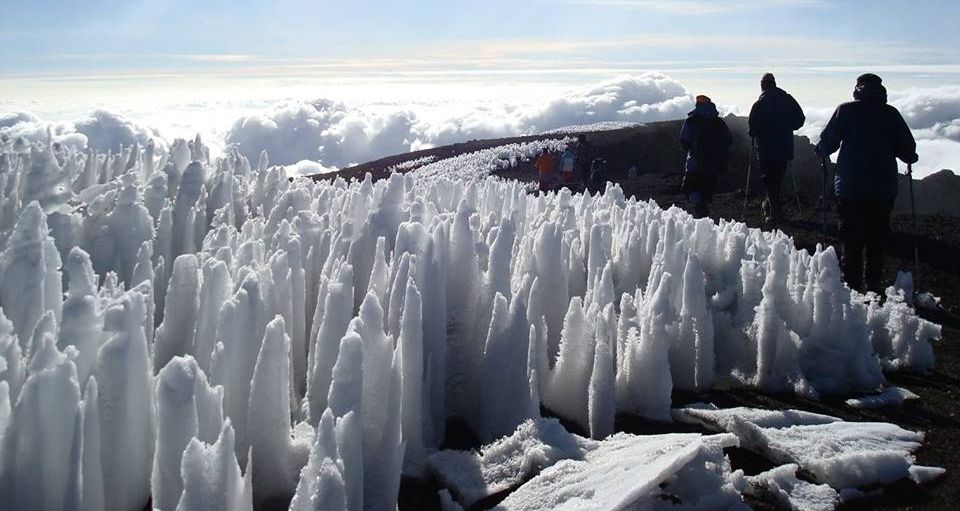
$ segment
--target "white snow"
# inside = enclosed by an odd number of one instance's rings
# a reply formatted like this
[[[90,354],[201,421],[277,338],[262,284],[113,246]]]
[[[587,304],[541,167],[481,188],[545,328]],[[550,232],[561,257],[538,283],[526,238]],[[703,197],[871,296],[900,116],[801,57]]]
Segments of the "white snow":
[[[527,194],[522,184],[490,178],[489,173],[530,159],[542,148],[560,149],[567,139],[509,145],[430,163],[380,182],[287,180],[283,167],[270,167],[265,153],[255,165],[233,150],[214,161],[200,139],[165,146],[132,146],[111,154],[81,153],[69,145],[0,141],[0,469],[0,501],[41,508],[142,509],[151,497],[159,509],[239,509],[300,495],[354,510],[394,508],[402,473],[416,477],[433,468],[447,419],[458,418],[487,442],[537,424],[542,405],[598,441],[574,440],[560,427],[514,439],[532,453],[515,455],[509,443],[483,451],[490,477],[452,487],[459,500],[481,498],[491,488],[510,488],[562,458],[572,458],[590,477],[574,480],[564,467],[536,484],[569,484],[568,506],[587,496],[577,485],[613,485],[597,504],[643,502],[661,481],[685,502],[713,496],[725,502],[733,477],[705,439],[654,456],[637,445],[606,461],[580,453],[585,441],[596,451],[629,442],[613,432],[617,412],[669,422],[672,389],[699,391],[730,384],[803,394],[873,394],[883,387],[882,369],[927,371],[940,328],[919,318],[902,299],[870,300],[844,287],[833,248],[798,252],[789,238],[726,221],[695,220],[681,210],[629,199],[613,184],[599,195]],[[846,483],[851,474],[821,459],[802,459],[788,448],[806,442],[738,423],[731,427],[795,462]],[[865,455],[864,463],[879,460],[897,466],[896,474],[926,481],[937,472],[913,467],[902,449],[895,455]],[[639,461],[619,479],[593,479],[605,470],[620,470],[631,456]],[[861,437],[833,435],[837,457]]]
[[[585,133],[601,131],[607,131],[642,126],[643,123],[615,121],[600,122],[585,124],[564,126],[540,133],[544,135]]]

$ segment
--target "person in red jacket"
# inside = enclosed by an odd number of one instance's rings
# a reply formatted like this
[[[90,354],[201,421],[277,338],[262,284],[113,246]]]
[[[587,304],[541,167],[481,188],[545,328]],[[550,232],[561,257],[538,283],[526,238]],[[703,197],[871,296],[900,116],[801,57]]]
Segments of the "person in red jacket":
[[[554,172],[556,165],[556,158],[551,154],[547,148],[543,148],[541,152],[538,156],[534,164],[535,168],[538,170],[539,178],[539,187],[540,191],[545,192],[549,191],[551,188],[553,172]]]

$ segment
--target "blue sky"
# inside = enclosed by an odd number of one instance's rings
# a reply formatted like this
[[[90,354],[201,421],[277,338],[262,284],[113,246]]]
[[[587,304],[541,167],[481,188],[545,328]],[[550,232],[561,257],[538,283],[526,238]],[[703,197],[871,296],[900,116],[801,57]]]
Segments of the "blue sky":
[[[756,96],[759,74],[773,70],[782,85],[807,104],[826,107],[848,98],[854,77],[867,69],[882,74],[891,90],[960,84],[960,2],[945,0],[892,1],[748,0],[519,0],[379,2],[370,1],[242,0],[230,1],[0,0],[0,110],[28,107],[46,114],[74,115],[80,110],[108,105],[129,112],[145,111],[162,104],[176,106],[230,99],[247,104],[278,98],[346,97],[401,101],[437,97],[536,95],[625,74],[658,69],[677,79],[693,92],[708,92],[718,103],[745,107]]]
[[[34,0],[2,0],[0,62],[5,76],[70,72],[85,73],[105,70],[129,72],[209,67],[219,57],[219,64],[278,64],[301,60],[455,58],[531,59],[543,62],[585,59],[624,63],[661,61],[694,64],[713,61],[725,66],[771,64],[785,56],[793,64],[956,64],[960,39],[955,25],[960,6],[956,1],[887,1],[769,0],[765,2],[686,0],[530,0],[466,2],[423,0],[417,2],[217,0],[208,1]]]

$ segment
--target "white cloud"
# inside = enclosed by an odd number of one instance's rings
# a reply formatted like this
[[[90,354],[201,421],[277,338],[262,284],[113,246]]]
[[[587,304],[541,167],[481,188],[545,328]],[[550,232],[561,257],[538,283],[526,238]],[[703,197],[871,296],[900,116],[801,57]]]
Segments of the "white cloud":
[[[122,115],[104,110],[96,110],[88,117],[75,122],[74,127],[75,131],[86,136],[88,147],[104,152],[111,150],[115,152],[125,146],[129,146],[138,143],[144,145],[152,138],[162,138],[156,130],[137,125]]]
[[[271,154],[271,161],[288,165],[303,159],[317,160],[328,166],[342,166],[410,150],[474,139],[491,138],[536,133],[560,127],[606,121],[645,122],[682,117],[692,106],[692,97],[683,86],[668,76],[658,73],[647,73],[639,76],[623,76],[535,103],[517,104],[503,102],[462,105],[453,109],[423,104],[415,113],[411,107],[390,109],[366,107],[349,108],[344,104],[325,100],[286,105],[265,116],[249,116],[237,120],[225,139],[228,144],[236,144],[244,155],[252,159],[264,148]]]
[[[152,139],[163,142],[163,137],[154,129],[141,126],[131,121],[122,115],[104,110],[96,110],[88,116],[73,122],[49,123],[28,112],[18,112],[0,115],[0,136],[10,139],[22,138],[29,141],[38,142],[46,141],[49,133],[55,142],[81,148],[89,147],[100,152],[117,151],[122,147],[138,143],[142,145]]]
[[[945,138],[955,141],[960,142],[960,86],[945,86],[935,88],[911,89],[891,95],[891,104],[895,106],[900,110],[910,126],[915,130],[920,138],[932,139]]]

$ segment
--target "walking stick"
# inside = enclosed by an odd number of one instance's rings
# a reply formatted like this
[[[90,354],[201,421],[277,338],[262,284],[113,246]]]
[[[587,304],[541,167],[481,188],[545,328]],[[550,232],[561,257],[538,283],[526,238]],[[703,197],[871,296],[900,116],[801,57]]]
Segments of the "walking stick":
[[[792,160],[788,160],[788,172],[790,172],[792,177],[793,184],[798,211],[798,217],[802,217],[802,209],[799,194],[799,190],[795,170],[792,166]]]
[[[912,164],[907,164],[907,175],[909,183],[909,187],[912,222],[912,232],[914,255],[915,272],[914,281],[914,290],[920,289],[920,273],[919,254],[917,232],[916,216],[914,190],[912,175]]]
[[[828,177],[828,169],[827,158],[823,157],[821,160],[821,164],[823,172],[822,187],[822,243],[825,249],[827,240],[827,210],[826,201]]]
[[[747,206],[751,174],[751,170],[753,165],[755,145],[755,138],[751,138],[751,144],[749,153],[749,157],[747,169],[746,183],[745,184],[743,205],[741,215],[741,221],[745,221],[745,217]]]

